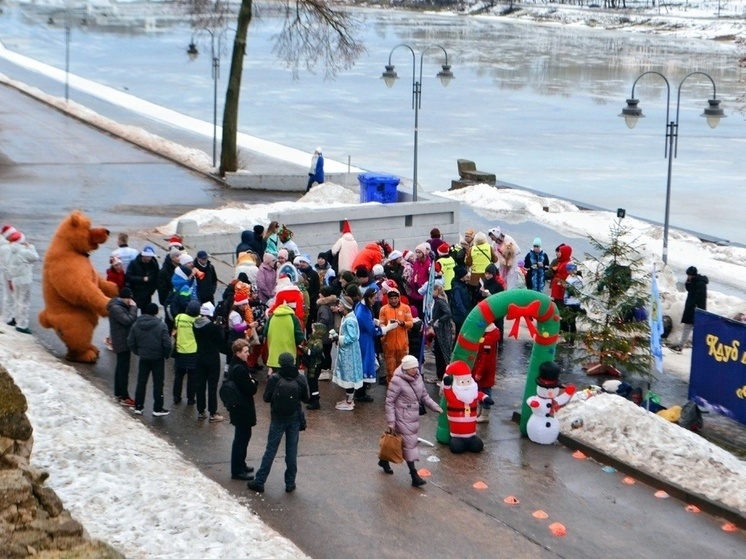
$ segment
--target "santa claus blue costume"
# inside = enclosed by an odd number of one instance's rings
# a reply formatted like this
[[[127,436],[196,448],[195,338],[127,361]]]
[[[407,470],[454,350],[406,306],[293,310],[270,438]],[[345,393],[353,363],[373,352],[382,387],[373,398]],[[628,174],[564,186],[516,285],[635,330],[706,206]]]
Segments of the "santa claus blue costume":
[[[472,376],[468,364],[462,361],[453,361],[446,369],[446,375],[443,380],[443,395],[446,401],[447,407],[446,411],[449,425],[450,435],[449,448],[454,453],[461,453],[466,451],[479,452],[483,449],[483,442],[476,434],[476,420],[479,403],[492,405],[495,401],[483,392],[479,392],[478,387]]]

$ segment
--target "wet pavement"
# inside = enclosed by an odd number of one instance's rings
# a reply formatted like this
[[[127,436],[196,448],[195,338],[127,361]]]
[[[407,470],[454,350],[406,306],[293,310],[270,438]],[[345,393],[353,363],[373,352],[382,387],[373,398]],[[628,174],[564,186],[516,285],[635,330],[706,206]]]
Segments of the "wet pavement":
[[[145,415],[138,418],[206,474],[252,508],[266,522],[314,557],[444,557],[579,558],[742,557],[746,548],[745,532],[725,533],[722,517],[687,513],[681,500],[654,498],[655,489],[644,483],[624,485],[621,473],[604,473],[601,462],[576,460],[567,446],[539,446],[521,437],[510,417],[520,408],[528,350],[522,341],[507,340],[500,361],[495,398],[497,405],[489,424],[478,426],[486,448],[480,455],[452,455],[446,447],[422,445],[420,467],[431,471],[424,489],[412,489],[404,466],[394,466],[395,476],[386,475],[376,466],[378,438],[385,425],[383,414],[384,387],[374,387],[372,404],[360,404],[352,414],[334,410],[333,403],[343,397],[341,388],[322,382],[322,410],[307,413],[309,429],[301,435],[297,492],[284,493],[282,448],[262,496],[248,491],[242,482],[229,480],[229,456],[233,430],[228,423],[197,422],[195,408],[183,404],[173,407],[171,416],[152,418],[148,398]],[[81,208],[112,231],[127,230],[139,237],[131,244],[139,246],[153,228],[194,207],[216,207],[230,200],[270,201],[267,194],[226,191],[213,180],[183,169],[71,119],[8,88],[0,87],[0,217],[26,233],[42,254],[59,221],[73,208]],[[75,365],[79,373],[108,395],[112,392],[114,355],[105,351],[97,365]],[[54,334],[39,327],[34,318],[42,303],[38,278],[32,292],[32,329],[43,344],[59,357],[65,350]],[[266,439],[268,406],[258,403],[259,421],[249,447],[249,465],[258,466]],[[686,384],[669,379],[656,390],[665,397],[685,398]],[[434,442],[436,415],[423,416],[420,436]],[[91,257],[97,268],[103,271],[113,240]],[[565,537],[554,536],[548,527],[557,521],[568,529]],[[108,324],[102,320],[94,336],[97,343],[105,336]],[[166,393],[170,393],[171,365],[167,366]],[[558,361],[569,368],[569,356],[559,354]],[[532,515],[541,509],[549,518],[539,520]],[[510,495],[519,501],[516,505],[504,502]],[[472,486],[481,480],[488,488],[476,489]],[[548,230],[545,243],[554,243]]]

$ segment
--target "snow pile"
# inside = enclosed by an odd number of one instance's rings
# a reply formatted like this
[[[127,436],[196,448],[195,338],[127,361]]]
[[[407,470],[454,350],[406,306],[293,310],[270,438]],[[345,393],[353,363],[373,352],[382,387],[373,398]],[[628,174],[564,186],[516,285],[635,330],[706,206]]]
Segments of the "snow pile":
[[[306,556],[293,544],[260,521],[245,504],[241,504],[223,488],[200,473],[195,466],[184,459],[175,447],[155,435],[144,425],[132,419],[129,411],[114,403],[69,366],[50,355],[30,336],[19,334],[3,324],[0,328],[0,362],[9,372],[28,400],[28,416],[34,428],[33,465],[51,473],[47,484],[57,492],[68,510],[83,523],[91,536],[108,542],[130,558],[158,557],[180,559],[184,557],[224,558],[226,549],[240,549],[243,557],[297,558]]]
[[[746,513],[746,464],[724,450],[708,443],[699,436],[654,414],[617,395],[600,394],[583,401],[575,399],[557,413],[563,433],[601,451],[605,454],[661,479],[667,480],[687,490]],[[583,427],[572,430],[571,423],[576,419],[582,419]]]
[[[160,234],[167,235],[175,234],[179,220],[185,219],[194,220],[198,225],[202,234],[217,233],[228,233],[250,229],[255,224],[269,225],[269,214],[301,210],[341,208],[359,204],[358,194],[342,186],[332,183],[324,183],[314,187],[296,202],[286,201],[271,203],[252,204],[232,203],[218,209],[195,209],[156,229]]]

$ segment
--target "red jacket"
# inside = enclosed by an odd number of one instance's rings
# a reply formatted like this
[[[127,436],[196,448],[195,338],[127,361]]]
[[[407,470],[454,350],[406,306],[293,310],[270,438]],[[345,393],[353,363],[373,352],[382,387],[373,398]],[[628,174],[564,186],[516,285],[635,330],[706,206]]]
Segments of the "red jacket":
[[[498,345],[500,338],[500,331],[496,327],[493,331],[485,332],[480,344],[476,360],[472,370],[472,375],[480,389],[491,388],[495,385],[498,351]]]
[[[369,243],[359,252],[353,261],[351,271],[355,271],[360,266],[364,266],[368,271],[372,271],[373,266],[377,264],[382,264],[383,258],[380,246],[376,243]]]
[[[566,269],[566,265],[571,261],[572,249],[569,245],[562,245],[559,250],[560,254],[557,264],[557,268],[551,280],[550,288],[551,298],[557,300],[564,301],[565,288],[564,283],[569,274]]]

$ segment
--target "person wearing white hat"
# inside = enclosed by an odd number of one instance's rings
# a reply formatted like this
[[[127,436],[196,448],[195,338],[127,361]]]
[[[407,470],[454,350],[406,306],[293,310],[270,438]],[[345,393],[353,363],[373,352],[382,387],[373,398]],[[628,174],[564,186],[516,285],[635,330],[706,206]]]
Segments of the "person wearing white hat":
[[[39,260],[39,256],[34,246],[26,241],[25,236],[19,231],[9,237],[10,245],[10,253],[7,264],[6,277],[12,288],[15,307],[13,315],[16,322],[16,330],[22,333],[31,334],[29,327],[29,318],[33,264]]]
[[[416,470],[415,463],[419,458],[417,447],[418,439],[420,410],[423,406],[438,414],[443,412],[439,405],[429,396],[419,371],[420,364],[416,357],[407,355],[402,358],[400,366],[396,369],[387,390],[385,406],[386,419],[389,429],[402,435],[402,448],[404,457],[410,473],[412,486],[419,487],[426,484]],[[388,461],[379,460],[378,464],[386,474],[394,474]]]
[[[320,184],[324,183],[324,160],[321,147],[317,147],[314,152],[308,174],[309,176],[306,192],[310,190],[314,183]]]
[[[13,226],[6,224],[2,226],[0,241],[0,282],[2,282],[2,307],[0,307],[3,321],[12,326],[16,325],[14,314],[15,310],[15,305],[13,297],[13,291],[10,286],[9,280],[7,276],[7,270],[8,260],[10,256],[10,246],[9,237],[18,231]]]
[[[144,311],[145,307],[151,302],[151,297],[156,292],[158,276],[160,270],[156,258],[155,250],[150,246],[145,246],[141,252],[129,265],[126,269],[126,285],[132,289],[133,293],[133,297],[140,311]]]
[[[212,321],[215,310],[214,304],[208,301],[202,304],[199,311],[200,316],[194,320],[194,334],[197,344],[197,365],[195,377],[195,388],[196,402],[198,414],[197,419],[202,420],[207,419],[206,408],[209,413],[209,422],[220,422],[225,418],[217,412],[217,390],[221,367],[220,358],[220,351],[224,344],[223,328]]]

